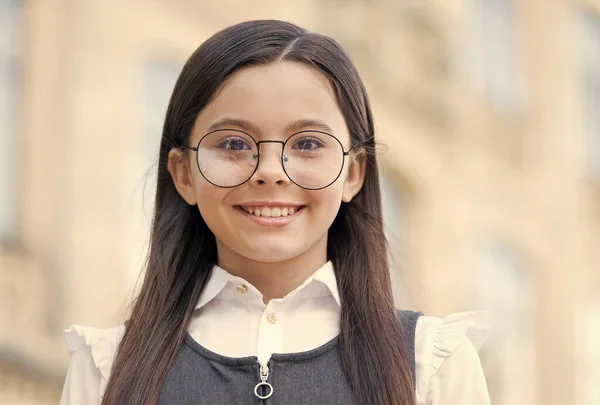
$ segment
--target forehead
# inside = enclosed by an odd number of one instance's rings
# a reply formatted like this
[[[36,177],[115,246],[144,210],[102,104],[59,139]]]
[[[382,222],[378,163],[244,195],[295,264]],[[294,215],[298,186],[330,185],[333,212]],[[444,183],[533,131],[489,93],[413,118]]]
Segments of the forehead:
[[[304,120],[316,120],[321,121],[331,127],[335,135],[341,138],[348,137],[346,124],[329,81],[318,69],[296,62],[283,61],[269,64],[243,68],[233,74],[226,80],[214,99],[198,116],[194,132],[204,133],[214,122],[228,118],[250,121],[258,132],[255,136],[274,138],[289,135],[283,132],[293,123]]]

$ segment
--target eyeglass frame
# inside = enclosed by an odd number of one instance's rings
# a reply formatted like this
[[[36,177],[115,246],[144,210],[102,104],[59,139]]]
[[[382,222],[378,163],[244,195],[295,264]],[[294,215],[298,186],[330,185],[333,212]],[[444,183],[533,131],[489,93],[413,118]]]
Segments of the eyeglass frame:
[[[267,140],[257,141],[253,136],[246,132],[238,129],[228,128],[221,128],[209,132],[202,136],[196,147],[185,145],[181,146],[181,149],[189,149],[196,152],[196,162],[200,173],[205,180],[212,185],[221,188],[233,188],[238,187],[248,182],[254,175],[258,169],[261,154],[260,149],[260,144],[265,143],[277,143],[282,145],[280,162],[283,170],[289,180],[294,184],[306,190],[315,191],[321,190],[331,186],[338,180],[342,172],[345,164],[345,157],[348,156],[353,149],[352,145],[348,151],[344,151],[344,147],[340,140],[334,135],[324,131],[318,130],[304,130],[293,133],[284,141],[278,140]],[[293,180],[288,174],[284,165],[284,151],[287,143],[292,137],[302,133],[319,133],[330,136],[337,141],[343,154],[342,159],[342,164],[339,172],[334,180],[325,186],[318,188],[308,188],[300,185]],[[246,135],[252,139],[256,145],[257,151],[256,156],[257,162],[253,171],[245,181],[233,186],[222,186],[214,183],[208,179],[201,169],[198,157],[199,146],[203,139],[212,134],[220,131],[234,131],[242,133]]]

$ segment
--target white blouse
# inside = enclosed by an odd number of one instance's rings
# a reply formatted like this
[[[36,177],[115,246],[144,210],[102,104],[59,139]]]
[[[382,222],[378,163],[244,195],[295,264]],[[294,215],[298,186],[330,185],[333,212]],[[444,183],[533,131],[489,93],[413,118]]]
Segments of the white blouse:
[[[197,304],[188,331],[193,339],[210,351],[230,357],[243,357],[256,355],[262,364],[266,364],[273,353],[290,353],[311,350],[324,344],[339,334],[340,300],[332,264],[328,262],[297,288],[281,299],[273,299],[265,306],[261,292],[243,279],[232,275],[220,267],[215,266]],[[417,405],[490,405],[485,378],[477,352],[483,343],[489,328],[486,312],[467,312],[453,314],[444,318],[421,316],[416,324],[415,347]],[[107,330],[75,325],[64,331],[68,351],[71,358],[62,394],[60,405],[99,405],[106,386],[116,350],[125,329],[124,324]]]

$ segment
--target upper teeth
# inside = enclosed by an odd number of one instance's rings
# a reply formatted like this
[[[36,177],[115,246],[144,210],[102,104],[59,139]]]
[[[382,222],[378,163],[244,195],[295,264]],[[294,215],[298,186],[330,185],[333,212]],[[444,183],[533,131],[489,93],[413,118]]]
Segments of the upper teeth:
[[[276,217],[292,215],[296,212],[296,207],[242,207],[245,211],[256,216],[272,217]]]

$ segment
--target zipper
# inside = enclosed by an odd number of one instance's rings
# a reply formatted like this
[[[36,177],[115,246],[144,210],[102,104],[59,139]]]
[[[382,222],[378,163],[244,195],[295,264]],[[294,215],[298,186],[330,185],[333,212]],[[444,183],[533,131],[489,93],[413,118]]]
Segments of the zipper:
[[[272,396],[273,392],[273,388],[271,384],[267,381],[269,376],[269,369],[268,364],[263,364],[259,363],[259,374],[260,382],[258,382],[254,388],[255,395],[266,403],[266,399]],[[266,393],[262,395],[262,387],[266,387]],[[261,391],[259,394],[259,389]]]

